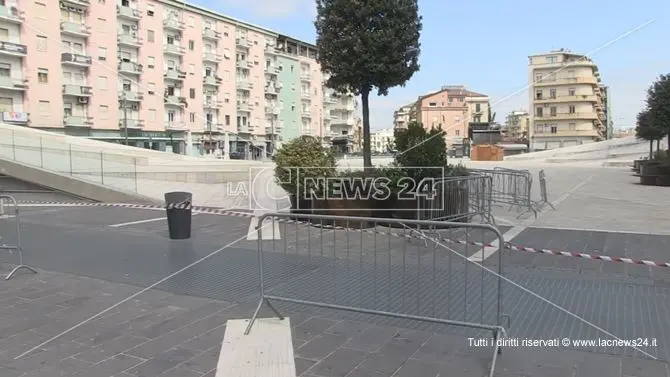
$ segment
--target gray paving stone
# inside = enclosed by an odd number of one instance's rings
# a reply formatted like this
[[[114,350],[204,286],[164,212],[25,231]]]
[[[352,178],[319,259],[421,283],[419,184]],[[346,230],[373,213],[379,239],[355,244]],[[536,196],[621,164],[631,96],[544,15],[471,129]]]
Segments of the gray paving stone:
[[[463,347],[458,344],[463,341],[463,337],[444,334],[433,334],[412,356],[412,358],[420,361],[432,363],[440,363],[449,361],[452,356],[458,354],[459,349]]]
[[[29,354],[22,358],[9,361],[4,363],[5,367],[26,371],[35,370],[69,357],[70,357],[82,351],[85,347],[85,346],[69,341],[62,343],[58,343],[50,345],[50,348],[42,348],[37,350],[33,353]]]
[[[308,319],[301,323],[293,329],[293,336],[298,339],[307,341],[311,339],[324,332],[328,328],[337,322],[337,321],[315,317]]]
[[[622,369],[622,362],[621,358],[602,355],[593,355],[593,356],[586,358],[577,364],[575,377],[600,376],[620,376]]]
[[[74,355],[75,358],[92,363],[97,363],[115,355],[121,353],[147,341],[147,339],[135,337],[131,335],[126,335],[104,342],[95,347],[88,347],[78,354]]]
[[[435,363],[426,362],[413,359],[409,359],[402,365],[397,372],[391,376],[396,377],[438,377],[442,367],[442,365]]]
[[[389,355],[378,353],[369,354],[366,359],[353,370],[347,377],[357,377],[380,376],[391,376],[406,362],[407,358],[400,358]]]
[[[156,355],[151,358],[127,371],[130,374],[135,375],[138,377],[154,377],[177,366],[182,363],[194,357],[194,351],[180,348],[172,348],[161,354]]]
[[[191,309],[180,306],[187,311],[177,316],[172,316],[159,323],[155,324],[143,329],[137,329],[136,335],[151,339],[158,337],[167,333],[185,326],[217,312],[231,306],[231,304],[220,302],[209,302],[208,304]]]
[[[295,353],[298,357],[315,360],[321,359],[325,357],[347,342],[349,340],[345,336],[334,334],[323,333],[313,338],[297,349]]]
[[[404,357],[406,358],[414,354],[427,340],[431,338],[433,334],[431,333],[419,331],[401,329],[389,342],[383,345],[379,352],[383,354],[401,358]]]
[[[211,370],[216,368],[217,364],[220,355],[221,343],[219,345],[211,348],[204,352],[198,354],[183,363],[183,366],[201,373],[205,373]]]
[[[299,376],[303,375],[304,373],[316,363],[316,361],[312,360],[310,360],[298,357],[295,357],[295,361],[296,375]]]
[[[24,377],[63,377],[75,375],[85,369],[90,368],[93,364],[85,362],[84,361],[72,358],[66,358],[55,363],[47,365],[41,369],[27,373]]]
[[[367,352],[377,352],[380,348],[391,340],[398,332],[398,328],[383,327],[371,325],[373,326],[369,326],[360,333],[352,337],[345,345],[347,348],[359,350]]]
[[[107,377],[122,373],[127,370],[145,362],[146,360],[123,354],[118,354],[80,372],[75,375],[77,377]]]
[[[365,359],[366,353],[361,351],[353,350],[344,348],[340,348],[318,363],[313,366],[309,371],[319,376],[328,377],[345,377],[350,373]]]
[[[622,360],[622,373],[624,376],[647,377],[654,377],[658,376],[665,377],[668,375],[667,364],[659,363],[658,361],[645,359],[634,359],[629,358]]]
[[[160,377],[201,377],[203,374],[199,372],[183,367],[179,366],[177,367],[169,370],[161,374]]]
[[[190,349],[201,351],[204,351],[216,346],[220,346],[224,338],[226,326],[222,324],[221,326],[212,330],[208,332],[197,336],[183,343],[181,346],[185,348]]]

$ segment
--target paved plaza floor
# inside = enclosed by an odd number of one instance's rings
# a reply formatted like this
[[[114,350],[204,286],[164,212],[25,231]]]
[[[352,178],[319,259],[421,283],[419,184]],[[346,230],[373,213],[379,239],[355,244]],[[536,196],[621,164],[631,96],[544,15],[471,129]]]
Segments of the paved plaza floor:
[[[164,211],[115,208],[43,206],[21,207],[22,239],[25,263],[40,270],[34,275],[24,271],[0,285],[0,376],[124,376],[214,376],[227,319],[249,318],[259,299],[258,242],[249,237],[250,218],[194,214],[192,239],[181,241],[169,240]],[[509,316],[508,338],[543,339],[641,339],[639,348],[589,345],[562,347],[506,347],[498,358],[495,376],[670,376],[670,269],[666,268],[511,251],[476,245],[494,242],[496,233],[481,230],[447,229],[419,232],[380,226],[366,231],[321,229],[303,224],[277,224],[274,236],[260,241],[264,255],[266,288],[275,295],[374,309],[493,324],[496,319],[498,281],[502,290],[502,313]],[[493,356],[491,347],[474,347],[467,339],[490,337],[490,332],[438,324],[282,303],[277,306],[290,318],[298,375],[308,377],[419,376],[485,376]],[[665,219],[658,215],[668,198],[641,187],[634,199],[626,169],[581,169],[547,170],[551,200],[557,209],[546,208],[536,217],[500,208],[496,210],[500,233],[513,245],[668,262],[669,238]],[[13,244],[13,216],[0,219],[0,243]],[[0,252],[0,272],[7,273],[17,255]],[[62,336],[58,335],[101,312],[105,312]],[[35,346],[41,346],[23,359],[14,358]],[[483,263],[471,262],[482,254]],[[115,306],[138,291],[142,293]],[[501,267],[504,278],[496,278]]]

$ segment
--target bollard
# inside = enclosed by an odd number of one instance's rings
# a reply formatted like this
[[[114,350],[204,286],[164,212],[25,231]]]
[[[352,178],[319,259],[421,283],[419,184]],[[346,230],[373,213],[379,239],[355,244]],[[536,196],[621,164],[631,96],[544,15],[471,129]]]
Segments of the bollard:
[[[166,209],[167,215],[169,234],[170,239],[189,239],[191,235],[192,198],[192,193],[186,192],[170,192],[165,194]]]

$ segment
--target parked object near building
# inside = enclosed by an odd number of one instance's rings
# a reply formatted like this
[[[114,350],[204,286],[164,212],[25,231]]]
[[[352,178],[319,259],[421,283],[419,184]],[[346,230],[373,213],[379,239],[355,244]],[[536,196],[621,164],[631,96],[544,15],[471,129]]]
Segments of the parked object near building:
[[[530,102],[531,106],[529,136],[531,150],[544,150],[583,144],[603,140],[607,137],[608,119],[608,90],[601,80],[597,65],[587,56],[573,53],[565,49],[529,56]]]
[[[475,161],[502,161],[504,156],[504,151],[502,147],[496,145],[486,144],[481,144],[479,145],[474,145],[471,150],[470,160]]]

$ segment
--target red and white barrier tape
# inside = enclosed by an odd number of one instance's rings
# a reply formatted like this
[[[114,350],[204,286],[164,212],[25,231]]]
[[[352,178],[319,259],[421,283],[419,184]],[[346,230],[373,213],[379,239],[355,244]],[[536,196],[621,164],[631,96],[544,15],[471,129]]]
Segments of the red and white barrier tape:
[[[166,206],[146,204],[111,203],[67,202],[23,201],[19,201],[17,205],[34,205],[78,207],[110,207],[140,209],[190,209],[194,212],[208,214],[252,218],[257,216],[250,212],[235,211],[206,207],[193,206],[189,203],[179,203]],[[579,252],[572,252],[538,248],[534,248],[516,245],[506,242],[504,248],[514,251],[572,257],[594,260],[658,267],[670,268],[670,262],[659,262],[621,257],[615,257],[598,254],[590,254]],[[354,229],[364,233],[382,235],[408,239],[430,240],[454,244],[469,245],[487,248],[498,248],[498,246],[488,243],[439,237],[420,236],[374,229]],[[311,224],[311,223],[298,220],[275,218],[275,221],[291,224]],[[323,224],[323,228],[335,230],[353,230],[351,228]],[[409,230],[413,233],[421,233],[420,231]]]

